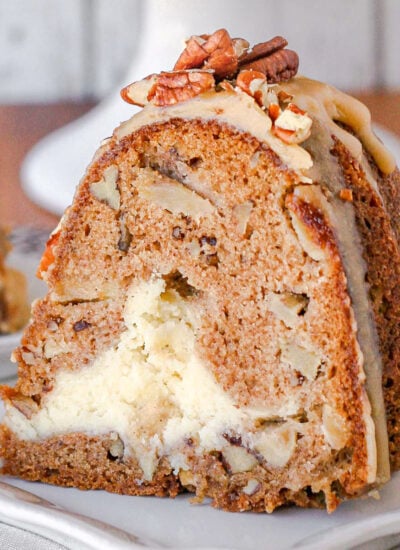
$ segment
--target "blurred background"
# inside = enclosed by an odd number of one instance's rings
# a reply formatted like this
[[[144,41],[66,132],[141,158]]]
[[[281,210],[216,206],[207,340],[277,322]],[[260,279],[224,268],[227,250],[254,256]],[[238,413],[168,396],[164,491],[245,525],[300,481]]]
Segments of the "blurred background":
[[[103,129],[96,121],[97,143],[123,119],[133,113],[117,96],[120,87],[151,72],[171,67],[182,48],[184,38],[191,34],[210,32],[224,25],[233,35],[246,37],[254,44],[280,33],[300,55],[300,72],[352,92],[365,101],[380,124],[400,136],[400,73],[399,64],[400,40],[400,0],[118,0],[0,0],[0,196],[0,219],[12,225],[25,223],[52,227],[61,210],[37,194],[28,192],[35,205],[21,191],[20,167],[28,150],[45,135],[87,112],[96,104],[108,97],[108,117]],[[84,167],[94,152],[90,136],[82,132],[81,160],[71,157],[66,146],[64,164],[58,159],[58,174],[69,172],[71,195]],[[41,177],[47,194],[62,192],[65,185],[53,176],[49,180],[44,169]],[[75,132],[71,138],[78,150],[79,134]],[[46,156],[56,158],[60,150],[59,146]]]
[[[99,100],[121,80],[138,52],[144,4],[150,0],[0,0],[0,102],[5,103],[92,99]],[[242,0],[242,12],[235,22],[231,11],[232,2],[223,1],[226,8],[226,26],[233,32],[260,41],[281,33],[289,40],[289,45],[299,53],[302,72],[346,89],[357,90],[364,88],[400,87],[399,53],[400,49],[400,0]],[[201,28],[198,32],[210,32],[214,30],[212,15],[219,0],[186,0],[203,24],[205,10],[210,12],[209,28]],[[176,3],[159,0],[160,10],[170,3],[174,12]],[[179,46],[185,37],[177,35]]]

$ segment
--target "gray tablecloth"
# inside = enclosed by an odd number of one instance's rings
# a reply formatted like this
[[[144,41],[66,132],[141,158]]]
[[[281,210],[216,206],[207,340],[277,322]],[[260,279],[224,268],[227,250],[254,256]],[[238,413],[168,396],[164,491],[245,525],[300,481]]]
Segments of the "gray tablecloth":
[[[68,550],[68,547],[55,542],[49,539],[25,530],[2,523],[0,523],[0,548],[3,550]]]

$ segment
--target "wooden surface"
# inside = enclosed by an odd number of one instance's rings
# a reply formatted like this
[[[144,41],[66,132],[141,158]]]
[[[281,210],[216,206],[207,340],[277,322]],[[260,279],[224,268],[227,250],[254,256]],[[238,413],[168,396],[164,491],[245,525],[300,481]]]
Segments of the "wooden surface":
[[[20,166],[25,154],[39,139],[52,130],[61,126],[84,113],[90,108],[91,104],[64,104],[17,106],[0,106],[0,223],[11,226],[24,225],[29,225],[51,229],[57,224],[58,218],[52,214],[45,211],[30,201],[24,194],[20,186],[19,173]],[[400,92],[389,94],[357,94],[367,105],[370,109],[374,120],[400,137]]]
[[[0,106],[0,224],[9,226],[28,225],[52,229],[57,223],[58,217],[43,210],[28,199],[21,188],[19,176],[20,167],[25,155],[33,145],[45,135],[51,131],[62,126],[86,112],[92,105],[87,103],[83,104],[72,104],[65,103],[49,105],[7,106]]]

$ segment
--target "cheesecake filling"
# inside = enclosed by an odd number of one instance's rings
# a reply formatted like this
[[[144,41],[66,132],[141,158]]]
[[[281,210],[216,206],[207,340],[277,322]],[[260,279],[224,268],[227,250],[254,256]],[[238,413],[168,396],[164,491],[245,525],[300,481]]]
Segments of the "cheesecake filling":
[[[113,433],[122,441],[124,457],[135,456],[142,470],[144,479],[151,479],[160,458],[167,455],[174,472],[187,469],[185,447],[193,446],[195,452],[222,451],[233,468],[242,471],[254,466],[259,460],[267,462],[270,467],[284,467],[295,453],[298,438],[319,436],[325,442],[326,452],[346,446],[346,429],[333,404],[326,407],[319,417],[310,418],[306,423],[300,421],[301,404],[293,394],[282,399],[279,404],[264,403],[262,408],[239,407],[228,393],[222,389],[211,370],[196,354],[196,333],[202,321],[191,298],[184,298],[159,275],[146,282],[132,284],[128,291],[124,314],[126,329],[121,335],[117,345],[98,356],[90,367],[75,371],[58,371],[53,390],[43,397],[40,409],[28,419],[18,408],[8,404],[4,422],[21,439],[34,441],[68,433],[80,432],[92,435],[104,435]],[[375,472],[373,452],[370,457],[371,482]],[[371,449],[374,448],[374,432],[368,434]],[[231,443],[233,438],[241,441],[240,448]]]
[[[262,414],[272,416],[297,413],[296,403],[288,403],[277,410],[239,409],[229,395],[223,391],[210,371],[195,354],[196,331],[200,321],[195,308],[175,290],[166,288],[166,281],[161,277],[155,277],[148,282],[133,285],[128,292],[124,315],[126,327],[117,346],[97,357],[91,367],[80,371],[61,371],[57,373],[54,389],[43,400],[40,411],[29,420],[16,409],[10,407],[5,421],[21,439],[36,440],[63,433],[78,432],[101,434],[116,432],[122,440],[127,454],[134,452],[147,479],[151,478],[157,459],[191,438],[204,450],[220,449],[226,445],[226,431],[238,434],[250,444],[255,421]],[[181,456],[177,464],[183,461]]]

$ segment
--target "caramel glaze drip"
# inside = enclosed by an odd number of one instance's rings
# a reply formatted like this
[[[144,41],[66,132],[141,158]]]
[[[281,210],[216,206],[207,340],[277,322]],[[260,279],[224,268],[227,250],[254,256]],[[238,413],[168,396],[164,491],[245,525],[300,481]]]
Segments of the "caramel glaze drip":
[[[367,107],[358,100],[324,83],[302,77],[296,77],[287,82],[280,84],[278,88],[293,96],[293,103],[317,118],[329,128],[331,132],[346,146],[357,161],[362,162],[362,144],[371,155],[382,173],[389,174],[394,171],[396,166],[395,159],[373,132],[371,126],[371,116]],[[334,123],[340,122],[350,127],[355,133],[357,138]]]

